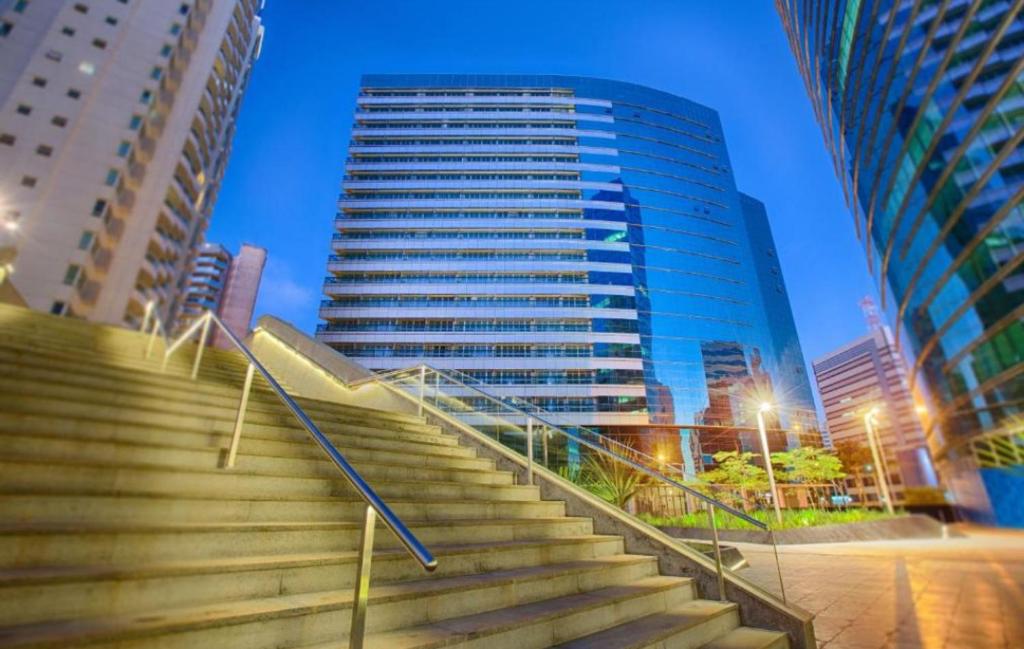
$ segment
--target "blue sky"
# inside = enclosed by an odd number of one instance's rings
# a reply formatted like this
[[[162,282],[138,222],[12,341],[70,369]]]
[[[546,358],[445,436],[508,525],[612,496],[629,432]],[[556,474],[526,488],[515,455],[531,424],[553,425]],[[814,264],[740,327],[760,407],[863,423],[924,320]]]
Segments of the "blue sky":
[[[268,0],[264,15],[266,39],[243,106],[232,155],[207,238],[235,249],[243,241],[265,246],[270,253],[256,314],[273,313],[309,332],[314,328],[359,76],[365,73],[542,73],[596,76],[644,84],[703,103],[720,112],[739,189],[762,200],[768,209],[805,356],[810,360],[867,332],[857,301],[874,288],[837,180],[773,4],[765,0],[608,2],[604,0],[432,1]]]

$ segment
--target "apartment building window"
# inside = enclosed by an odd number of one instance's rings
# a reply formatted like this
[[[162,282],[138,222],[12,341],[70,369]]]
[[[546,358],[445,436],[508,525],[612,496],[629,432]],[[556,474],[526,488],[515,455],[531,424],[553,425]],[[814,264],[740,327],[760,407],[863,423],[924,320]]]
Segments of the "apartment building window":
[[[160,51],[160,55],[164,57],[169,57],[173,51],[173,47],[168,44],[164,44]]]
[[[88,12],[88,6],[83,3],[77,3],[73,6],[75,10],[80,13],[85,14]]]
[[[12,31],[13,27],[13,23],[6,21],[0,21],[0,36],[6,36]]]
[[[144,90],[140,95],[139,102],[148,105],[152,99],[152,92],[149,90]]]
[[[95,38],[92,42],[93,46],[99,49],[105,49],[107,45],[107,41],[99,38]]]
[[[95,236],[93,232],[87,230],[82,232],[78,246],[79,250],[87,250],[91,245],[93,241]]]
[[[31,113],[32,109],[30,106],[21,104],[16,107],[16,112],[23,115],[28,115]]]
[[[60,116],[54,116],[51,120],[51,124],[62,128],[66,126],[68,121],[66,117]]]
[[[27,187],[31,188],[36,186],[37,182],[37,178],[30,176],[23,176],[21,180],[21,185]]]
[[[39,145],[36,149],[36,153],[44,157],[49,157],[52,155],[53,149],[51,146],[45,145]]]
[[[47,80],[44,78],[38,76],[33,78],[32,82],[34,86],[41,87],[45,87],[47,84]]]
[[[190,9],[189,5],[182,3],[179,8],[179,13],[182,15],[187,15]]]
[[[105,184],[109,186],[113,186],[117,183],[119,176],[118,170],[114,169],[109,169],[105,179]]]
[[[81,73],[92,76],[95,72],[95,65],[88,61],[84,61],[79,64],[78,68]]]
[[[81,269],[78,265],[70,264],[67,269],[64,276],[63,283],[66,285],[73,285],[78,276]]]
[[[66,94],[69,97],[76,100],[81,97],[81,91],[75,88],[69,88]]]
[[[163,71],[159,66],[154,66],[151,71],[150,75],[151,79],[158,80],[162,77]]]
[[[0,134],[0,144],[8,145],[9,146],[13,146],[17,138],[13,135],[8,133]]]
[[[51,307],[50,313],[54,315],[63,315],[66,306],[64,302],[60,301],[55,301]]]
[[[61,33],[69,37],[73,37],[75,33],[74,29],[68,26],[65,26],[61,28]]]
[[[118,157],[127,157],[131,151],[132,146],[130,142],[126,141],[121,141],[118,147],[117,152]]]
[[[142,121],[142,117],[138,115],[132,115],[129,125],[129,129],[136,130],[141,126]]]
[[[28,0],[17,0],[14,5],[13,10],[17,13],[23,13],[28,4]]]
[[[64,55],[60,52],[52,49],[46,52],[45,57],[50,60],[56,62],[60,62]]]
[[[179,23],[173,23],[170,29],[170,34],[174,35],[178,35],[181,31],[182,27]]]
[[[99,217],[103,215],[106,209],[107,205],[107,201],[102,199],[97,199],[94,204],[91,214],[95,217]]]
[[[117,18],[116,18],[112,16],[108,16],[105,18],[105,22],[109,25],[114,26],[116,26],[118,22]]]

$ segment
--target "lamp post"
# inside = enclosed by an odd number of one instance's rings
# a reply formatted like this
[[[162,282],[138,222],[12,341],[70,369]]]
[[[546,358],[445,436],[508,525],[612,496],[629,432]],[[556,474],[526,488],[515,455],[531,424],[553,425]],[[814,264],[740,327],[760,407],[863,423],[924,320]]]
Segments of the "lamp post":
[[[863,417],[867,436],[874,464],[876,468],[876,477],[881,497],[885,502],[887,513],[893,514],[894,510],[888,485],[888,477],[882,462],[878,446],[880,441],[876,439],[877,433],[874,426],[874,418],[879,409],[876,405],[870,409]]]
[[[772,405],[768,403],[762,403],[758,409],[757,414],[757,420],[761,444],[762,452],[764,459],[771,493],[771,497],[777,522],[782,524],[782,516],[778,498],[774,473],[771,461],[764,417],[764,414],[772,409]]]

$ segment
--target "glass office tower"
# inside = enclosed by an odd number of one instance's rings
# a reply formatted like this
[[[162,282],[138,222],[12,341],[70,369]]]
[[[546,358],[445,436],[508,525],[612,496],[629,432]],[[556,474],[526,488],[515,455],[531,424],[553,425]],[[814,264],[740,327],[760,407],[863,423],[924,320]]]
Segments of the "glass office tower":
[[[1024,207],[1024,16],[1021,2],[952,0],[936,1],[847,0],[813,3],[777,0],[777,5],[864,244],[869,266],[881,285],[885,307],[911,355],[929,443],[943,477],[965,507],[977,517],[1024,525],[1022,461],[1024,438],[1021,410],[1024,399]]]
[[[468,373],[501,394],[526,398],[574,425],[596,426],[665,461],[681,463],[690,471],[720,448],[753,447],[754,410],[763,399],[781,403],[781,417],[772,422],[778,444],[793,443],[800,430],[817,437],[810,388],[763,205],[737,192],[717,113],[694,102],[637,85],[585,78],[550,76],[371,75],[364,77],[357,104],[321,316],[318,338],[377,371],[423,363]]]

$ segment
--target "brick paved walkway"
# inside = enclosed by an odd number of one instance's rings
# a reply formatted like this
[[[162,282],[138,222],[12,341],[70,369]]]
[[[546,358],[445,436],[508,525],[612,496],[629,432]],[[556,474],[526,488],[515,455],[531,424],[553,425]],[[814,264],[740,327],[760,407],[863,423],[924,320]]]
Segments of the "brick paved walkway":
[[[814,613],[818,646],[825,649],[1024,649],[1024,533],[974,531],[965,539],[780,546],[780,556],[788,600]],[[740,574],[778,595],[778,579],[770,549],[751,544],[737,544],[752,566]]]

